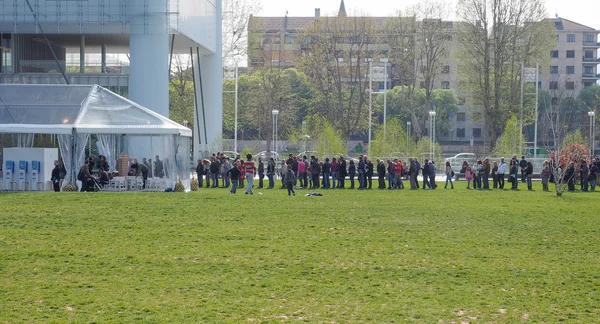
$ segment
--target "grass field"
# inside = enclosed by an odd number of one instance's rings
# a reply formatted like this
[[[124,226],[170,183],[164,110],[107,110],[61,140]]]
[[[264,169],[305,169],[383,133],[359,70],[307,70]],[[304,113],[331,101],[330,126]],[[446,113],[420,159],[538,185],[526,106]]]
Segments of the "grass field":
[[[543,192],[537,183],[534,191],[467,191],[463,181],[455,190],[417,191],[378,191],[322,190],[324,197],[288,197],[284,190],[262,190],[263,195],[229,195],[226,189],[205,189],[190,193],[42,193],[0,194],[0,322],[13,323],[72,322],[147,322],[151,323],[278,322],[467,323],[564,322],[593,323],[600,319],[600,193],[565,193],[562,198]]]

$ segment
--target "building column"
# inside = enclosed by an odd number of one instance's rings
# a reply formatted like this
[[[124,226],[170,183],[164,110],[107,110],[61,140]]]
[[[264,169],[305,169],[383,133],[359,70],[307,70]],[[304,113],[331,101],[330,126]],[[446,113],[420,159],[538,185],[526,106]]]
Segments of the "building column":
[[[216,10],[216,52],[213,54],[200,54],[196,62],[199,62],[198,72],[196,77],[197,81],[200,77],[202,82],[196,82],[195,83],[199,103],[197,111],[199,115],[195,115],[196,127],[200,126],[202,137],[201,145],[198,136],[194,136],[194,156],[196,160],[199,157],[206,157],[213,153],[222,149],[219,139],[222,133],[223,117],[223,83],[222,40],[221,36],[222,32],[222,0],[215,0]]]
[[[85,73],[85,36],[81,35],[83,36],[80,36],[80,73]]]
[[[101,73],[106,73],[106,46],[107,45],[103,44],[101,46]]]

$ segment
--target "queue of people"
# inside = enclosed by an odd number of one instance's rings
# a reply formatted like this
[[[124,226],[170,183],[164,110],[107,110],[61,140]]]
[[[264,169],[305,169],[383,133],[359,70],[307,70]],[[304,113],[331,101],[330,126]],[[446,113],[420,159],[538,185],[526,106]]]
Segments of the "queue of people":
[[[448,161],[439,170],[433,160],[424,159],[422,164],[417,158],[409,158],[406,163],[398,159],[377,159],[373,162],[367,155],[360,155],[356,164],[353,160],[347,161],[343,156],[327,158],[320,162],[316,156],[297,156],[291,153],[287,159],[282,161],[278,173],[273,158],[268,159],[266,165],[260,156],[255,164],[250,153],[243,162],[239,155],[230,164],[230,158],[221,153],[216,153],[208,160],[199,159],[196,171],[198,175],[199,187],[203,187],[203,181],[209,188],[218,188],[221,179],[221,187],[228,188],[233,183],[230,193],[235,194],[238,187],[244,188],[244,180],[248,181],[246,193],[252,194],[254,177],[258,174],[258,189],[273,189],[275,185],[274,178],[277,172],[281,180],[281,189],[288,189],[288,195],[295,195],[295,189],[353,189],[364,190],[373,189],[373,176],[377,174],[376,189],[398,190],[405,189],[405,181],[410,189],[434,190],[439,187],[435,177],[441,173],[445,176],[444,189],[455,189],[455,172]],[[487,158],[477,161],[472,166],[465,160],[459,172],[464,174],[467,184],[466,188],[478,190],[504,189],[507,183],[512,190],[518,190],[519,182],[526,184],[528,190],[532,190],[533,164],[522,156],[520,160],[515,156],[507,162],[504,158],[492,162]],[[594,191],[600,175],[598,163],[598,159],[592,159],[589,164],[582,160],[576,167],[574,162],[569,164],[565,171],[558,170],[568,185],[568,191],[574,191],[575,183],[579,180],[582,191]],[[540,175],[544,192],[549,190],[549,183],[555,181],[553,161],[544,161]],[[268,179],[268,187],[263,186],[265,174]],[[423,182],[417,181],[420,175]]]

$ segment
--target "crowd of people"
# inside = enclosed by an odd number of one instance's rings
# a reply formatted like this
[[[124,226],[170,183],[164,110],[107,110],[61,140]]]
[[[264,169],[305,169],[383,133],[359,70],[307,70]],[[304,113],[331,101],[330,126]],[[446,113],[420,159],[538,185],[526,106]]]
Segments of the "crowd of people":
[[[367,190],[373,188],[373,178],[376,174],[376,189],[398,190],[405,189],[405,183],[412,190],[434,190],[439,187],[435,177],[441,173],[445,176],[444,189],[454,189],[455,172],[448,161],[439,170],[434,161],[426,159],[421,163],[417,158],[410,158],[405,162],[398,159],[377,159],[373,162],[367,155],[360,155],[356,164],[353,159],[348,161],[343,156],[328,158],[321,161],[314,156],[297,156],[292,154],[277,167],[273,158],[265,162],[260,156],[255,163],[251,154],[247,155],[245,161],[238,155],[233,159],[219,152],[215,154],[209,159],[198,159],[196,170],[200,187],[219,188],[217,187],[231,188],[230,193],[235,194],[238,188],[246,187],[245,194],[253,194],[253,180],[258,174],[258,189],[274,189],[276,174],[281,180],[281,189],[288,189],[288,195],[295,195],[295,189],[350,189]],[[523,156],[519,159],[514,155],[507,163],[503,157],[498,161],[491,162],[487,159],[477,160],[472,166],[465,160],[458,172],[464,175],[467,182],[466,188],[478,190],[505,189],[505,183],[510,184],[510,189],[518,190],[519,182],[525,183],[528,190],[532,190],[532,179],[534,175],[534,165]],[[574,191],[577,181],[581,186],[581,191],[594,191],[600,176],[598,158],[592,158],[589,163],[585,161],[568,163],[564,171],[559,167],[556,171],[551,160],[544,161],[540,174],[543,190],[549,192],[549,182],[555,182],[555,176],[560,176],[562,181],[567,184],[569,191]],[[420,175],[423,182],[417,181]],[[264,185],[266,176],[268,184]]]

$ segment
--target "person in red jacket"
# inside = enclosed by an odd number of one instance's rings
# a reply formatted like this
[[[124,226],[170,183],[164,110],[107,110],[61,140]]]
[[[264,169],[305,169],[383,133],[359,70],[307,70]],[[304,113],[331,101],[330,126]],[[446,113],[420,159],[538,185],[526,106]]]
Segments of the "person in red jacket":
[[[256,167],[254,162],[252,159],[252,154],[248,153],[246,157],[247,157],[247,161],[244,162],[243,167],[243,172],[248,180],[248,185],[246,189],[245,194],[253,194],[252,187],[253,189],[253,183],[254,177],[256,174]]]

